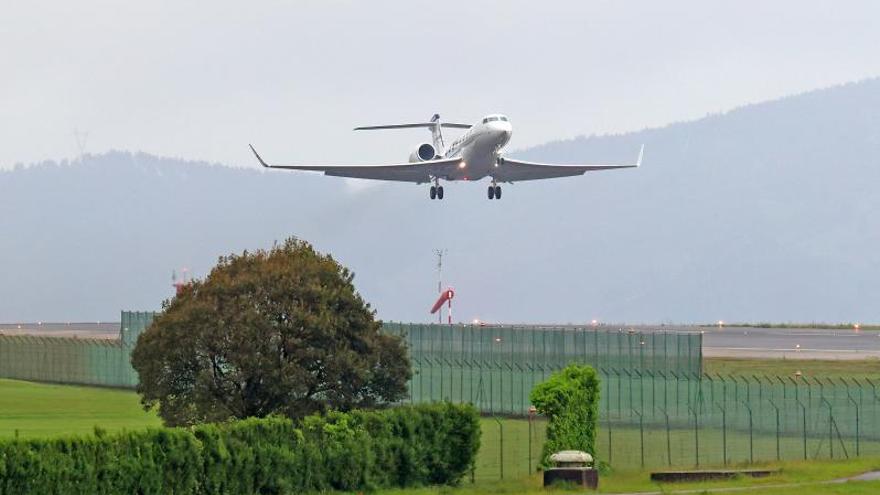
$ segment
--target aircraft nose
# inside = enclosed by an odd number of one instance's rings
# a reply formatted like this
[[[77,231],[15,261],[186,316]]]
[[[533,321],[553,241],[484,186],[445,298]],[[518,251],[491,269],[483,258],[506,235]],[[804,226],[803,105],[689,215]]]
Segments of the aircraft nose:
[[[493,131],[504,136],[509,137],[512,132],[512,127],[510,123],[511,122],[501,121],[490,122],[490,126]]]

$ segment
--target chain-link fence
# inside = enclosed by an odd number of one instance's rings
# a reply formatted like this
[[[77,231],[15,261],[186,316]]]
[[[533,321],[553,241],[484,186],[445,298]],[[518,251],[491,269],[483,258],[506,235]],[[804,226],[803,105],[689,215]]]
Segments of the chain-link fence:
[[[598,368],[626,369],[628,373],[652,374],[682,372],[699,375],[701,370],[701,333],[641,333],[593,328],[563,328],[427,325],[405,324],[385,324],[384,331],[402,336],[407,342],[414,373],[409,389],[409,401],[413,403],[444,400],[473,403],[484,413],[513,415],[524,414],[529,405],[528,396],[533,387],[554,372],[573,362],[586,363]]]
[[[131,347],[118,340],[96,339],[82,339],[66,337],[18,336],[0,335],[0,378],[9,378],[34,381],[134,388],[137,383],[137,375],[129,363]]]
[[[766,461],[813,459],[842,459],[868,455],[880,455],[880,401],[874,380],[851,378],[826,379],[800,376],[729,376],[665,372],[640,373],[635,371],[601,368],[600,426],[597,439],[597,458],[617,469],[743,465]],[[484,417],[483,422],[483,442],[475,479],[499,479],[535,472],[547,422],[540,416],[529,418],[525,409],[516,416]]]
[[[721,465],[779,459],[836,458],[880,453],[880,399],[875,382],[867,379],[839,378],[708,375],[701,371],[701,336],[697,333],[641,333],[593,328],[562,328],[422,325],[386,323],[383,330],[403,337],[408,344],[414,372],[406,402],[452,401],[473,403],[486,415],[508,417],[485,426],[497,425],[504,434],[485,438],[481,459],[505,458],[494,469],[489,462],[475,474],[497,472],[507,465],[507,476],[533,470],[542,442],[543,424],[539,418],[527,429],[528,395],[534,386],[572,361],[594,365],[601,375],[599,458],[617,467]],[[128,360],[137,336],[151,323],[154,313],[123,312],[119,340],[109,340],[0,335],[0,377],[39,381],[125,387],[135,386],[137,377]],[[501,435],[504,447],[491,447]]]

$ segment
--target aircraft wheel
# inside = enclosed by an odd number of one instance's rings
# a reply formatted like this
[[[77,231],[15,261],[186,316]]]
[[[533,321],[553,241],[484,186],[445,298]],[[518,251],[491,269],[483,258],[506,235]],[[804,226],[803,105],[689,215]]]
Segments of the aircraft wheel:
[[[494,194],[496,198],[497,199],[501,199],[502,193],[501,187],[496,185],[494,188]]]
[[[495,198],[495,189],[494,187],[490,185],[488,188],[488,199],[491,200]]]
[[[444,195],[444,190],[443,186],[438,186],[436,191],[437,197],[438,199],[442,200]]]
[[[432,200],[436,199],[438,191],[437,187],[433,186],[431,186],[429,195]]]

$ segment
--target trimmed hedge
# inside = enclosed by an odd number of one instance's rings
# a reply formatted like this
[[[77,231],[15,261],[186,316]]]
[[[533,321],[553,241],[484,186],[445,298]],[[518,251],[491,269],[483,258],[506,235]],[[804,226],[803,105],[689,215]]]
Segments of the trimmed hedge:
[[[250,419],[228,423],[199,425],[191,428],[163,428],[109,435],[97,430],[95,436],[34,440],[8,440],[0,442],[0,495],[45,494],[280,494],[337,490],[356,490],[458,483],[473,467],[479,446],[480,427],[478,414],[472,406],[438,404],[312,416],[297,424],[285,418]]]

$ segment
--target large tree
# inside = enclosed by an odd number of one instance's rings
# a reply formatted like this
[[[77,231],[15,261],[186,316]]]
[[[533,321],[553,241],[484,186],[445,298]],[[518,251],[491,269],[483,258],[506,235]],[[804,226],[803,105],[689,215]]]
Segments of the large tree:
[[[280,413],[295,418],[326,409],[346,410],[356,407],[369,407],[403,398],[411,371],[404,344],[400,338],[380,333],[381,326],[370,307],[353,288],[353,274],[330,256],[318,253],[306,242],[290,239],[270,250],[222,257],[206,279],[187,285],[177,296],[163,304],[163,311],[139,338],[131,359],[141,381],[137,388],[146,409],[158,405],[159,414],[169,426]]]

